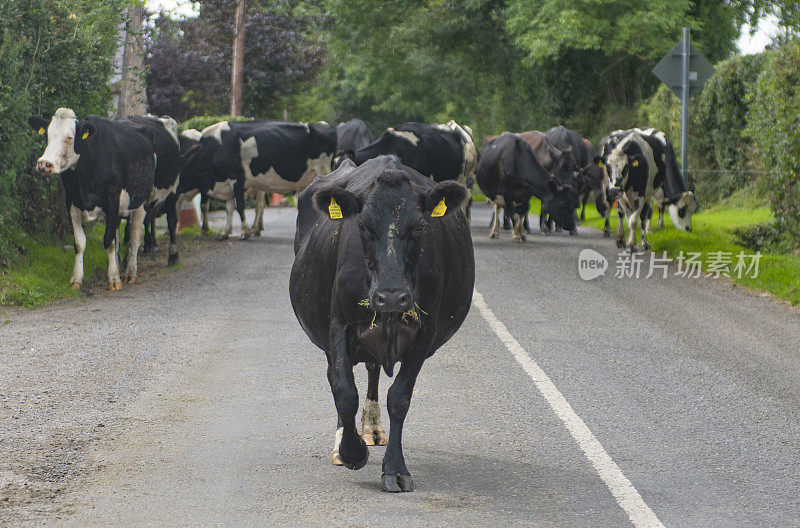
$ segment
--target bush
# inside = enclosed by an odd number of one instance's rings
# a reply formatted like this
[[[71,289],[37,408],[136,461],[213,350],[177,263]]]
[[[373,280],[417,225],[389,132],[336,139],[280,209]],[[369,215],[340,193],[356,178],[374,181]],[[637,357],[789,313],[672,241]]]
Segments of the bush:
[[[753,169],[754,148],[750,139],[744,135],[749,107],[748,92],[766,62],[765,54],[734,57],[716,64],[716,71],[700,93],[690,100],[690,120],[689,157],[690,177],[696,186],[696,193],[700,201],[706,205],[718,202],[752,182],[754,173],[742,172]],[[642,118],[648,125],[663,131],[674,141],[678,155],[680,148],[680,100],[663,84],[652,97],[643,103],[640,110]],[[703,170],[724,171],[710,173]]]
[[[760,164],[769,171],[762,180],[762,185],[769,194],[771,208],[775,217],[775,232],[784,233],[789,245],[795,249],[800,248],[800,179],[797,175],[800,156],[800,91],[797,86],[800,81],[800,40],[793,40],[771,53],[762,72],[758,77],[749,100],[750,108],[746,132],[755,144]]]
[[[72,107],[79,116],[91,114],[107,115],[111,107],[110,79],[117,46],[118,29],[128,0],[110,0],[99,3],[91,0],[66,0],[55,2],[48,0],[0,0],[0,137],[0,266],[8,264],[20,250],[12,241],[11,233],[21,228],[32,234],[45,235],[64,235],[68,229],[63,195],[58,178],[42,178],[33,171],[35,161],[44,149],[44,141],[28,128],[27,120],[30,115],[50,115],[60,106]]]
[[[250,117],[246,117],[227,115],[199,115],[191,118],[179,125],[179,129],[182,131],[193,129],[201,130],[213,124],[223,121],[243,121],[253,119]]]

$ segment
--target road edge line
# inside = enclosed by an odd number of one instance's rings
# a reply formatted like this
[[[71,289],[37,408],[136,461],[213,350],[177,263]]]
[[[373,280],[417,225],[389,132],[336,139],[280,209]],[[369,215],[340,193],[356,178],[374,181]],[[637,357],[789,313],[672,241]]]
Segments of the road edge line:
[[[497,317],[485,301],[481,293],[474,289],[472,302],[500,340],[531,379],[541,394],[578,444],[585,456],[595,469],[619,505],[627,514],[633,525],[639,528],[665,528],[650,507],[646,504],[637,490],[606,451],[599,441],[546,374],[512,335],[501,320]]]

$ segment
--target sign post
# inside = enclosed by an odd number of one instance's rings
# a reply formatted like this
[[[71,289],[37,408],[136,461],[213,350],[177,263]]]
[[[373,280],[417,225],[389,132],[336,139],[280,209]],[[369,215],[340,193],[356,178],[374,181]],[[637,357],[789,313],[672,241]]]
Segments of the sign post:
[[[703,55],[692,48],[690,30],[689,28],[683,28],[683,38],[652,71],[663,82],[681,99],[681,164],[684,182],[687,181],[688,173],[689,98],[700,90],[714,72],[714,68]]]

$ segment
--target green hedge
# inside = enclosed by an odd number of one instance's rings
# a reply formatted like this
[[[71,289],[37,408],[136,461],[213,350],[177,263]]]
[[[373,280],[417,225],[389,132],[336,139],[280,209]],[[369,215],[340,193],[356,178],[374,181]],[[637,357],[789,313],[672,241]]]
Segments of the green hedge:
[[[762,185],[769,194],[772,210],[775,216],[776,232],[785,234],[791,248],[800,249],[800,179],[797,174],[800,169],[800,40],[793,40],[769,55],[764,70],[759,76],[748,99],[751,109],[748,119],[747,133],[755,144],[758,158],[762,166],[772,171],[766,174]]]
[[[116,52],[118,28],[129,0],[106,0],[99,2],[92,0],[0,0],[0,130],[0,266],[8,265],[22,249],[14,243],[12,234],[21,229],[38,236],[64,235],[68,231],[63,196],[58,178],[40,177],[33,169],[36,159],[44,151],[45,141],[28,128],[27,120],[30,115],[51,115],[57,107],[66,106],[73,108],[79,116],[91,114],[106,115],[111,107],[111,94],[108,85]]]
[[[748,96],[751,87],[766,63],[766,54],[733,57],[716,64],[716,71],[701,92],[690,101],[690,162],[691,178],[696,186],[696,193],[701,203],[708,205],[719,201],[751,183],[755,178],[755,174],[740,171],[754,169],[755,153],[752,141],[745,134],[750,104]],[[649,125],[664,131],[674,142],[679,150],[680,126],[680,100],[665,86],[661,86],[655,94],[641,105],[641,119]],[[710,173],[701,170],[724,171]]]
[[[181,131],[192,129],[202,130],[211,125],[223,121],[244,121],[254,119],[250,117],[246,117],[229,115],[200,115],[189,119],[178,126]]]

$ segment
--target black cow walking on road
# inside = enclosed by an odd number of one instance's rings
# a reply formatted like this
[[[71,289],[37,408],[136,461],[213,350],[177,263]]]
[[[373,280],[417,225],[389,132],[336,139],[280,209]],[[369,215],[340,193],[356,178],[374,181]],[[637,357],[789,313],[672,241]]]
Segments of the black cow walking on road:
[[[401,443],[402,430],[416,379],[424,361],[453,336],[465,319],[471,304],[475,267],[469,226],[461,208],[470,193],[458,182],[435,183],[392,157],[382,156],[356,167],[348,159],[332,174],[319,178],[299,196],[294,265],[291,272],[290,295],[296,316],[313,343],[325,351],[328,359],[328,377],[339,419],[334,454],[347,468],[360,469],[368,460],[367,442],[357,432],[355,420],[359,402],[352,366],[363,361],[368,366],[369,386],[364,412],[366,422],[377,409],[377,385],[380,366],[392,377],[396,362],[401,362],[398,374],[388,392],[387,407],[390,418],[390,434],[383,462],[382,486],[385,491],[411,491],[414,485],[405,463]],[[376,435],[366,424],[361,434],[374,441]]]

